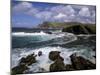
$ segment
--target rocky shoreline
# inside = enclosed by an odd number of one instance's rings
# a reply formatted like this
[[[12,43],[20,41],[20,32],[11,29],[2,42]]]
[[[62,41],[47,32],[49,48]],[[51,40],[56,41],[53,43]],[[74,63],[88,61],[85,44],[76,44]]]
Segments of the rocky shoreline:
[[[63,60],[64,62],[64,58],[60,56],[60,53],[62,52],[58,51],[52,51],[50,52],[49,53],[48,59],[49,59],[54,62],[51,64],[50,63],[49,71],[52,72],[64,71],[68,71],[83,70],[96,69],[96,64],[91,62],[92,61],[90,61],[86,59],[81,56],[77,56],[76,52],[75,54],[74,52],[71,56],[70,54],[71,64],[64,64]],[[24,57],[21,58],[19,64],[11,69],[11,73],[12,75],[21,74],[27,73],[27,70],[30,68],[27,66],[33,65],[31,64],[37,63],[36,57],[39,56],[39,57],[43,55],[41,54],[44,52],[40,51],[39,51],[37,55],[36,55],[33,53],[24,58]]]

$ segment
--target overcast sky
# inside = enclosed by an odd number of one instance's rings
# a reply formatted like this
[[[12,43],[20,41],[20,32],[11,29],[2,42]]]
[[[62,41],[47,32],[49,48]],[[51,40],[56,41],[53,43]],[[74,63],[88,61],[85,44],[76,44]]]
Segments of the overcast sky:
[[[26,2],[19,0],[21,1],[17,1],[13,0],[12,3],[12,9],[11,7],[12,11],[11,9],[12,15],[11,13],[12,19],[12,26],[15,27],[33,27],[38,25],[39,24],[43,23],[44,21],[55,22],[74,22],[89,23],[93,23],[94,25],[95,21],[96,11],[96,7],[94,6],[82,5],[78,5],[62,4],[47,3],[33,2]]]

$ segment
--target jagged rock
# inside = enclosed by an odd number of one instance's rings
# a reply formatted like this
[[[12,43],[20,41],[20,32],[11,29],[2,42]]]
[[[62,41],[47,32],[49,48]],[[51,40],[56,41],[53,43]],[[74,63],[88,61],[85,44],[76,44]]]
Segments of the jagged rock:
[[[49,59],[53,61],[60,57],[59,53],[60,55],[60,52],[58,51],[51,51],[49,54]]]
[[[34,53],[30,55],[28,55],[25,59],[24,57],[21,59],[19,64],[23,64],[23,63],[28,65],[32,65],[31,64],[36,62],[36,57],[35,59],[36,55],[34,55]]]
[[[76,54],[73,54],[70,56],[72,64],[75,70],[82,70],[91,69],[95,69],[96,67],[97,66],[88,60],[80,56],[76,56]]]
[[[38,56],[41,56],[42,55],[42,51],[39,51],[38,54]]]
[[[12,69],[11,75],[22,74],[29,68],[24,64],[21,64],[13,68]]]
[[[74,66],[70,64],[67,64],[66,67],[66,71],[71,71],[76,70],[72,67]]]
[[[50,72],[54,72],[61,71],[65,71],[66,69],[65,65],[62,60],[58,58],[59,59],[56,59],[54,63],[50,65]]]
[[[54,63],[50,65],[50,72],[65,71],[66,69],[65,65],[63,61],[64,59],[60,56],[60,52],[58,51],[51,51],[49,54],[49,59],[53,61],[54,61]]]

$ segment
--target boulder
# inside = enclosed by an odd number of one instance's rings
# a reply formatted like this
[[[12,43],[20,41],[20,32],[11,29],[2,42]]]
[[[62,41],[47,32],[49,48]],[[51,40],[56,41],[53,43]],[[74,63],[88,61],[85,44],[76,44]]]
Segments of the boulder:
[[[58,51],[51,51],[49,54],[49,59],[53,61],[60,57],[60,52]]]
[[[50,72],[54,72],[61,71],[65,71],[66,69],[65,65],[62,60],[58,58],[59,59],[56,59],[54,63],[50,65]]]
[[[38,56],[41,56],[42,55],[42,51],[39,51],[38,54]]]
[[[34,53],[30,55],[28,55],[25,59],[24,57],[21,59],[19,64],[23,64],[23,63],[28,65],[32,65],[31,64],[36,62],[36,57],[35,59],[36,55],[34,55]]]
[[[73,54],[70,56],[72,64],[75,70],[82,70],[93,69],[97,68],[95,67],[97,66],[88,60],[80,56],[76,56],[76,54]]]
[[[29,68],[24,64],[21,64],[17,66],[13,68],[12,67],[11,75],[22,74]]]

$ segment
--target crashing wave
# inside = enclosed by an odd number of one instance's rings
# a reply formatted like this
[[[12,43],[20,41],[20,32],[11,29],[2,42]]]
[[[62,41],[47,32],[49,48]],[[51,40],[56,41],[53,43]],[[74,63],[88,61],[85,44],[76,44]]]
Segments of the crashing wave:
[[[14,67],[19,61],[22,57],[25,57],[33,53],[34,52],[37,56],[38,54],[39,53],[37,52],[42,51],[42,56],[38,56],[36,57],[37,63],[33,64],[30,66],[28,67],[30,68],[29,71],[36,72],[40,72],[40,68],[46,69],[45,70],[45,72],[48,72],[49,70],[50,64],[51,64],[54,62],[50,60],[49,57],[48,58],[50,52],[53,51],[60,51],[61,53],[60,52],[61,57],[65,58],[64,59],[64,63],[67,64],[71,64],[70,55],[74,54],[72,53],[77,53],[77,54],[86,58],[87,59],[88,59],[94,63],[95,63],[94,60],[93,55],[95,54],[92,50],[90,51],[87,50],[87,48],[82,49],[78,50],[77,48],[65,48],[61,47],[57,46],[59,47],[45,47],[37,49],[31,50],[27,52],[28,51],[25,52],[23,52],[24,51],[26,50],[24,49],[22,49],[23,51],[22,50],[22,53],[20,49],[20,53],[19,52],[16,56],[14,53],[15,57],[13,55],[12,58],[12,65],[13,63],[12,67]]]
[[[37,33],[39,32],[31,33],[19,32],[13,32],[12,35],[15,36],[31,36],[42,35],[46,35],[46,32],[45,34],[42,30],[41,32]]]

